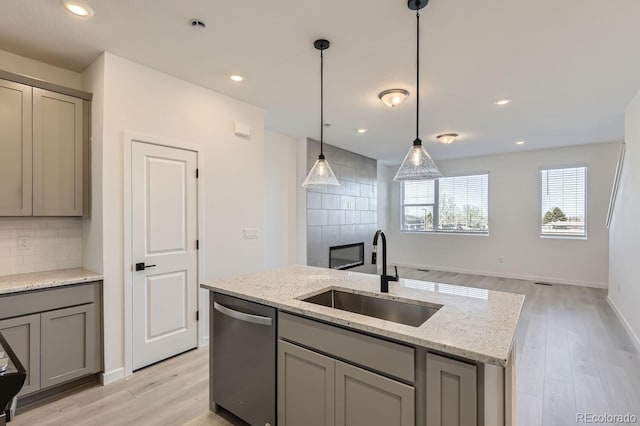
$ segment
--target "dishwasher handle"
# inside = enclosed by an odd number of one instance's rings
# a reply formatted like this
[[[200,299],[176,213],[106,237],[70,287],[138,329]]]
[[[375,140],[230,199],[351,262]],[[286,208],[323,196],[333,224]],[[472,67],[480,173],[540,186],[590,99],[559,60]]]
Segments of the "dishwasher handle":
[[[218,311],[227,316],[243,321],[257,324],[262,325],[271,326],[273,321],[272,317],[267,317],[250,314],[245,313],[231,309],[225,306],[218,303],[219,302],[214,302],[214,309]]]

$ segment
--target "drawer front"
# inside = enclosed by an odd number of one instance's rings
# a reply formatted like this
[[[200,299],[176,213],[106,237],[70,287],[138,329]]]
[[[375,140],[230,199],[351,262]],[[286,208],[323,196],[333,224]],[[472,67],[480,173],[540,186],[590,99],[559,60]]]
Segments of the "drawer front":
[[[279,337],[353,363],[411,383],[415,382],[415,371],[414,348],[326,324],[286,313],[280,312],[278,321],[279,329]]]
[[[99,299],[99,282],[66,286],[52,289],[36,290],[7,295],[0,297],[0,319],[10,318],[35,313],[58,309],[76,305],[92,303]]]

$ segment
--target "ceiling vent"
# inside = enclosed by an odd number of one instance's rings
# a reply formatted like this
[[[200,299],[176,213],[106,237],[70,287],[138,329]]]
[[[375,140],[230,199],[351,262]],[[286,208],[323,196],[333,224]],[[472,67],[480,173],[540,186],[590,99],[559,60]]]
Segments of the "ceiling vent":
[[[206,29],[206,25],[204,21],[197,19],[193,19],[189,21],[190,27],[196,30],[203,31]]]

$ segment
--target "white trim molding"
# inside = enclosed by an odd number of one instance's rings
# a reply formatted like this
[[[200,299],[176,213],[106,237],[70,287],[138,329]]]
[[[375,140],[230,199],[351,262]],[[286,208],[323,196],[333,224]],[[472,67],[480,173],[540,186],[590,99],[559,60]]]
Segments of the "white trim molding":
[[[391,265],[416,269],[423,269],[435,271],[470,274],[491,277],[496,277],[548,283],[557,284],[570,285],[593,288],[608,289],[608,284],[604,283],[575,280],[570,280],[552,277],[536,276],[521,274],[516,274],[493,272],[441,266],[412,264],[408,263],[398,262],[391,260],[387,263]]]
[[[637,351],[640,352],[640,338],[633,330],[628,322],[612,299],[607,295],[607,300],[612,309],[621,322],[635,346]]]
[[[101,385],[106,386],[119,381],[125,379],[125,369],[123,367],[115,369],[109,372],[103,373],[100,374],[100,381]]]

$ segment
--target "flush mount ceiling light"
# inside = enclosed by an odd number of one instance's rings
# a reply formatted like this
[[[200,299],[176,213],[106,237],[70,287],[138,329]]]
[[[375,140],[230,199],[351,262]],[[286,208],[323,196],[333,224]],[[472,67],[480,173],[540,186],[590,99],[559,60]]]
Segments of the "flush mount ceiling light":
[[[84,17],[90,17],[94,15],[93,9],[87,5],[83,3],[75,1],[68,1],[64,0],[63,4],[66,10],[73,14],[77,16]]]
[[[524,145],[525,143],[525,141],[521,140],[519,141],[518,142],[517,140],[516,145]]]
[[[438,141],[442,143],[443,144],[450,144],[454,142],[459,135],[456,133],[444,133],[446,134],[441,134],[437,136]]]
[[[235,74],[230,76],[230,79],[235,82],[241,82],[245,80],[245,78],[244,77],[240,75]]]
[[[513,102],[511,101],[513,100],[506,98],[502,98],[504,99],[499,99],[494,102],[495,105],[502,106],[507,105]]]
[[[416,137],[411,148],[405,157],[404,160],[394,178],[394,181],[420,181],[437,179],[443,176],[441,172],[429,154],[423,146],[419,136],[419,84],[420,80],[419,67],[420,62],[419,35],[419,10],[427,6],[428,0],[408,0],[408,9],[416,11],[417,30],[416,41]]]
[[[389,107],[394,108],[402,104],[406,99],[409,95],[409,91],[402,89],[390,89],[379,93],[378,97],[385,105]]]
[[[330,45],[330,41],[323,39],[319,39],[314,42],[314,47],[320,51],[321,64],[320,71],[320,107],[320,154],[303,183],[302,187],[315,187],[321,185],[327,185],[340,186],[338,181],[329,164],[325,159],[323,152],[323,138],[324,128],[328,123],[324,123],[323,106],[323,56],[324,50],[328,49]]]
[[[364,134],[368,132],[368,129],[364,128],[359,128],[355,131],[359,134]]]

